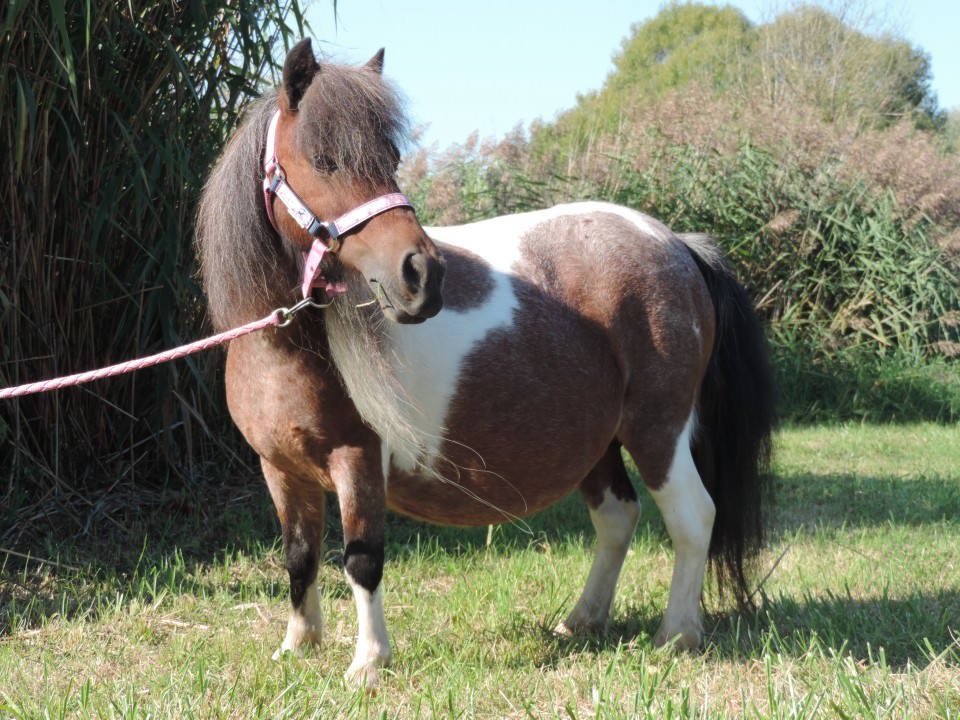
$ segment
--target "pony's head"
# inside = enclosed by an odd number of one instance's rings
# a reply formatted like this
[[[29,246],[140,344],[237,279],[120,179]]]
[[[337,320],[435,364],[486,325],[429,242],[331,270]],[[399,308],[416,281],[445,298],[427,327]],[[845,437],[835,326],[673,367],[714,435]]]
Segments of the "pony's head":
[[[376,54],[365,66],[353,67],[320,64],[314,56],[309,38],[298,43],[285,58],[274,140],[274,153],[285,182],[315,217],[326,225],[379,197],[398,193],[395,176],[400,157],[399,148],[406,136],[406,123],[398,96],[382,76],[383,50]],[[386,317],[400,323],[418,323],[435,315],[442,307],[443,258],[421,226],[412,208],[403,203],[378,212],[338,237],[331,237],[328,230],[315,230],[313,235],[287,211],[282,200],[271,195],[267,198],[277,230],[288,243],[306,252],[317,238],[335,252],[325,254],[327,277],[355,270],[369,283]]]

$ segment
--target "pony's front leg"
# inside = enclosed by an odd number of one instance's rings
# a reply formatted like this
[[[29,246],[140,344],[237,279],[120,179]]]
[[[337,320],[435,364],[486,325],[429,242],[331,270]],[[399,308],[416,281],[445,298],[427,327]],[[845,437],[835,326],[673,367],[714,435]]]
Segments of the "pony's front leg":
[[[384,561],[384,530],[386,509],[385,482],[381,468],[379,444],[365,447],[345,447],[337,449],[332,455],[330,464],[331,476],[336,487],[341,511],[344,536],[344,569],[353,593],[358,615],[358,634],[354,658],[346,674],[347,681],[369,689],[378,688],[380,680],[379,668],[389,665],[392,655],[383,608],[382,582]]]
[[[317,582],[317,576],[322,545],[325,513],[325,493],[320,485],[312,481],[300,479],[282,471],[265,459],[261,459],[262,469],[281,524],[285,553],[285,563],[289,578],[291,608],[285,637],[280,647],[272,656],[275,661],[288,652],[298,652],[306,643],[320,645],[322,638],[322,619]]]

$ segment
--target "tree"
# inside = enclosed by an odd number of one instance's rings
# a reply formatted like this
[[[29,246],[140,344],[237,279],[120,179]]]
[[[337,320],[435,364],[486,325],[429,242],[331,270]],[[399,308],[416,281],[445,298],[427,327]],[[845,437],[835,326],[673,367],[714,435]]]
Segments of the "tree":
[[[729,6],[720,8],[703,4],[674,2],[663,9],[653,19],[635,24],[613,59],[615,67],[599,91],[579,97],[576,106],[559,117],[554,125],[543,126],[537,134],[536,144],[542,152],[547,145],[558,144],[560,156],[581,152],[599,134],[615,133],[637,104],[655,102],[668,92],[697,82],[721,92],[740,80],[742,65],[750,55],[755,39],[750,23],[741,12]]]
[[[801,5],[798,9],[781,15],[771,24],[759,27],[754,59],[747,67],[747,86],[757,86],[760,93],[774,106],[806,105],[816,107],[826,121],[850,120],[876,126],[890,125],[905,116],[913,117],[920,126],[932,127],[943,123],[930,84],[931,74],[929,56],[888,32],[878,36],[866,34],[836,15],[816,6]]]
[[[673,2],[651,19],[634,25],[613,59],[615,67],[599,91],[579,97],[576,106],[533,133],[532,146],[540,157],[551,157],[560,170],[564,159],[582,154],[602,137],[628,133],[642,106],[658,102],[668,94],[696,87],[698,91],[735,97],[745,108],[759,100],[787,112],[814,108],[825,122],[853,122],[878,127],[890,126],[907,116],[921,129],[942,128],[945,120],[932,91],[929,56],[890,32],[868,33],[869,18],[855,14],[857,0],[848,0],[847,6],[835,14],[819,6],[802,4],[765,25],[753,26],[736,8]]]
[[[754,42],[751,24],[741,12],[729,6],[720,8],[706,5],[673,3],[665,8],[653,19],[633,26],[629,37],[623,41],[621,49],[613,58],[615,68],[599,94],[621,104],[632,96],[649,102],[668,92],[695,82],[722,92],[737,80],[743,60],[750,55]]]
[[[944,126],[944,134],[947,146],[950,151],[955,153],[960,151],[960,108],[954,108],[945,113]]]

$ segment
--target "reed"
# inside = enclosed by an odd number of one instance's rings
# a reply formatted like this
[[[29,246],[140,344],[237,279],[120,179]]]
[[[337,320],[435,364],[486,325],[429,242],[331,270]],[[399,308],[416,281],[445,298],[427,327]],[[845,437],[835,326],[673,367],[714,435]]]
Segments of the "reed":
[[[164,349],[207,333],[191,248],[194,207],[208,169],[244,107],[277,72],[277,59],[304,24],[297,0],[174,3],[151,0],[111,3],[19,0],[0,10],[0,57],[4,76],[0,86],[0,164],[7,169],[0,187],[0,387],[94,368]],[[1,536],[49,524],[84,529],[107,489],[161,487],[172,479],[190,484],[205,475],[204,462],[224,431],[214,378],[220,357],[214,354],[75,389],[4,402],[0,407]]]
[[[905,212],[890,189],[838,178],[828,164],[812,168],[785,165],[772,153],[747,142],[729,156],[688,146],[667,146],[655,163],[640,170],[631,165],[620,172],[613,195],[618,201],[655,210],[678,230],[709,230],[724,246],[756,298],[761,312],[770,321],[774,339],[784,345],[797,341],[819,345],[824,357],[841,350],[872,354],[880,358],[902,353],[919,358],[956,355],[958,338],[956,316],[960,303],[955,261],[932,239],[938,229],[928,217]]]

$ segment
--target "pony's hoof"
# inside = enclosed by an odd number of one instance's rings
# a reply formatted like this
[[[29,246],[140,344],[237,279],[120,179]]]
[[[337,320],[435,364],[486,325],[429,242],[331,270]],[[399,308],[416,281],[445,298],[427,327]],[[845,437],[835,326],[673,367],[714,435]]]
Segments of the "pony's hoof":
[[[322,629],[320,623],[308,623],[302,618],[294,616],[289,619],[286,634],[281,645],[272,655],[272,660],[277,661],[289,654],[301,656],[306,645],[314,645],[321,648],[322,642]]]
[[[688,626],[668,629],[662,625],[655,635],[653,640],[655,647],[663,647],[667,646],[682,651],[695,652],[699,650],[701,646],[702,632],[699,627]]]
[[[287,656],[303,656],[305,647],[311,644],[320,647],[322,643],[320,632],[315,632],[305,637],[301,637],[292,642],[289,637],[285,638],[280,647],[272,654],[272,661],[278,661]]]
[[[375,664],[369,663],[359,663],[355,660],[344,676],[346,683],[356,688],[365,690],[368,694],[376,694],[380,686],[380,673],[379,669]]]
[[[607,617],[598,618],[596,617],[578,617],[576,613],[573,613],[564,620],[558,623],[553,630],[553,634],[559,637],[570,638],[579,635],[585,635],[596,634],[604,632],[607,622]]]
[[[567,621],[561,621],[552,631],[555,636],[565,638],[571,638],[580,635],[586,635],[599,633],[603,631],[605,623],[574,624]]]
[[[302,647],[290,647],[284,642],[271,656],[273,661],[277,662],[286,657],[299,657],[303,656],[303,651]]]

